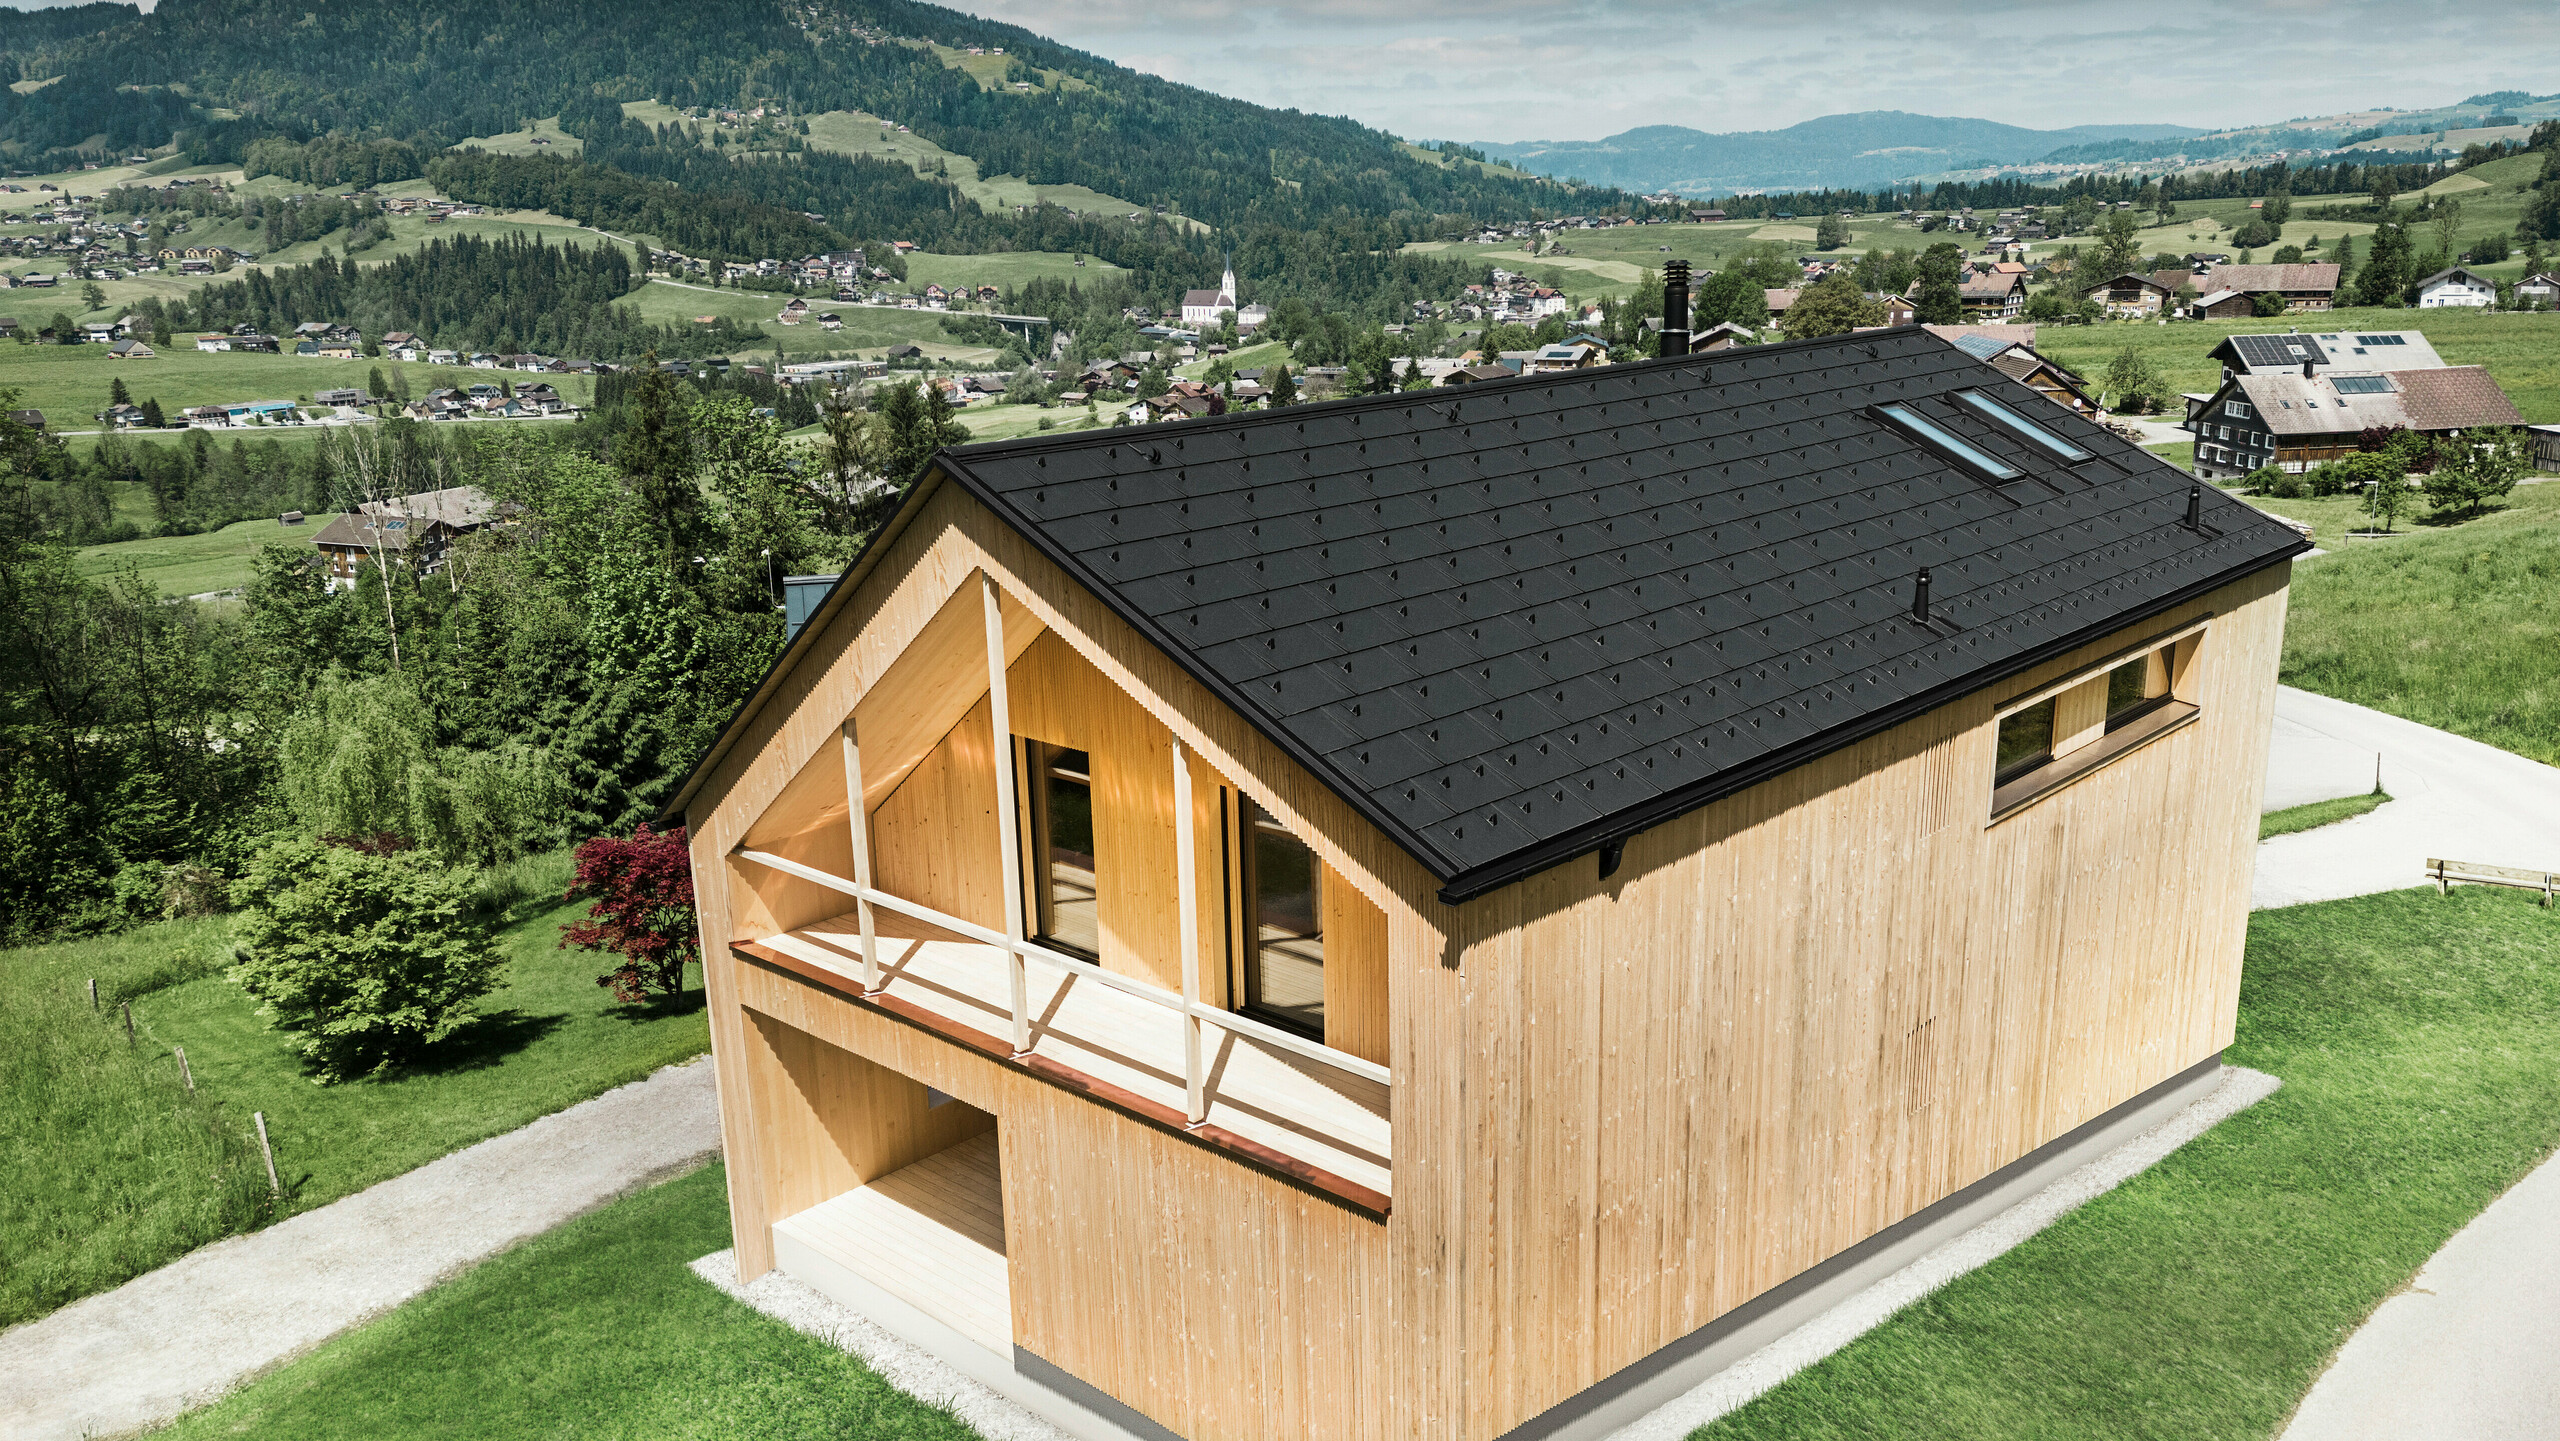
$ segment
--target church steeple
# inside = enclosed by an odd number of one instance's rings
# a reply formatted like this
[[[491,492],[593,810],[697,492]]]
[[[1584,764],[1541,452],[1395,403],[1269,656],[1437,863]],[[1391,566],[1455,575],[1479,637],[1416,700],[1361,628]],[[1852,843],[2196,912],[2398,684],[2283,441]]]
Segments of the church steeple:
[[[1233,309],[1238,306],[1237,284],[1230,253],[1226,257],[1218,303],[1224,308]]]

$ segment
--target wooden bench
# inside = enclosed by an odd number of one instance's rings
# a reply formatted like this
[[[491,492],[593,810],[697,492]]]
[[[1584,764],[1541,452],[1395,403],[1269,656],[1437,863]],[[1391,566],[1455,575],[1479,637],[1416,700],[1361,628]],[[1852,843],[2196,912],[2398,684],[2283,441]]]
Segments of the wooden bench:
[[[2552,907],[2555,887],[2560,887],[2560,874],[2441,859],[2431,857],[2427,862],[2428,875],[2438,883],[2440,894],[2449,893],[2450,885],[2455,882],[2496,885],[2540,891],[2542,906]]]

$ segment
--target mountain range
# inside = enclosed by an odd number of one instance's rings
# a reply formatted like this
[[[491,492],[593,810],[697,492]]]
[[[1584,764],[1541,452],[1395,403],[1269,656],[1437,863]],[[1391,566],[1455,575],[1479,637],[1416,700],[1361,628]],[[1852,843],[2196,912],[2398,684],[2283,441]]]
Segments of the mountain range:
[[[1896,111],[1871,111],[1818,117],[1781,130],[1717,133],[1670,125],[1644,126],[1596,141],[1475,142],[1472,147],[1527,171],[1640,191],[1710,195],[1740,191],[1839,188],[1876,189],[1919,175],[2030,162],[2067,147],[2103,142],[2171,140],[2205,133],[2196,127],[2157,123],[2079,126],[2041,131],[1982,119],[1928,116]]]

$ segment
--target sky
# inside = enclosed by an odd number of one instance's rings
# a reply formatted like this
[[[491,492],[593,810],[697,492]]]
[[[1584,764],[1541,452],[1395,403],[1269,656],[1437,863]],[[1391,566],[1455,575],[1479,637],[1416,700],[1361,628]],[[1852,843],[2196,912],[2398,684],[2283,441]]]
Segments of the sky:
[[[1974,117],[2037,128],[2136,122],[2238,127],[2379,105],[2419,109],[2498,89],[2559,90],[2560,10],[2545,0],[2466,0],[2458,5],[2385,0],[2265,0],[2249,6],[2169,0],[2137,5],[2001,0],[1843,0],[1824,6],[1599,0],[957,0],[956,9],[1012,23],[1135,69],[1256,103],[1350,116],[1409,138],[1505,141],[1602,138],[1644,124],[1679,124],[1710,131],[1775,129],[1826,114],[1875,109]]]

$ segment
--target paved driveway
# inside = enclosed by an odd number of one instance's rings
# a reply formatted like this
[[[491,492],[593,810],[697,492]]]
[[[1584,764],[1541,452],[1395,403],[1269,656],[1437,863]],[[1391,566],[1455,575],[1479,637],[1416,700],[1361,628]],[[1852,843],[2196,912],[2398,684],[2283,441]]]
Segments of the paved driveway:
[[[2521,868],[2560,868],[2560,770],[2484,744],[2349,703],[2287,687],[2279,689],[2264,805],[2270,811],[2328,798],[2364,794],[2373,788],[2378,757],[2382,786],[2395,800],[2364,817],[2265,842],[2258,849],[2253,904],[2261,909],[2422,885],[2426,859],[2440,857]]]

